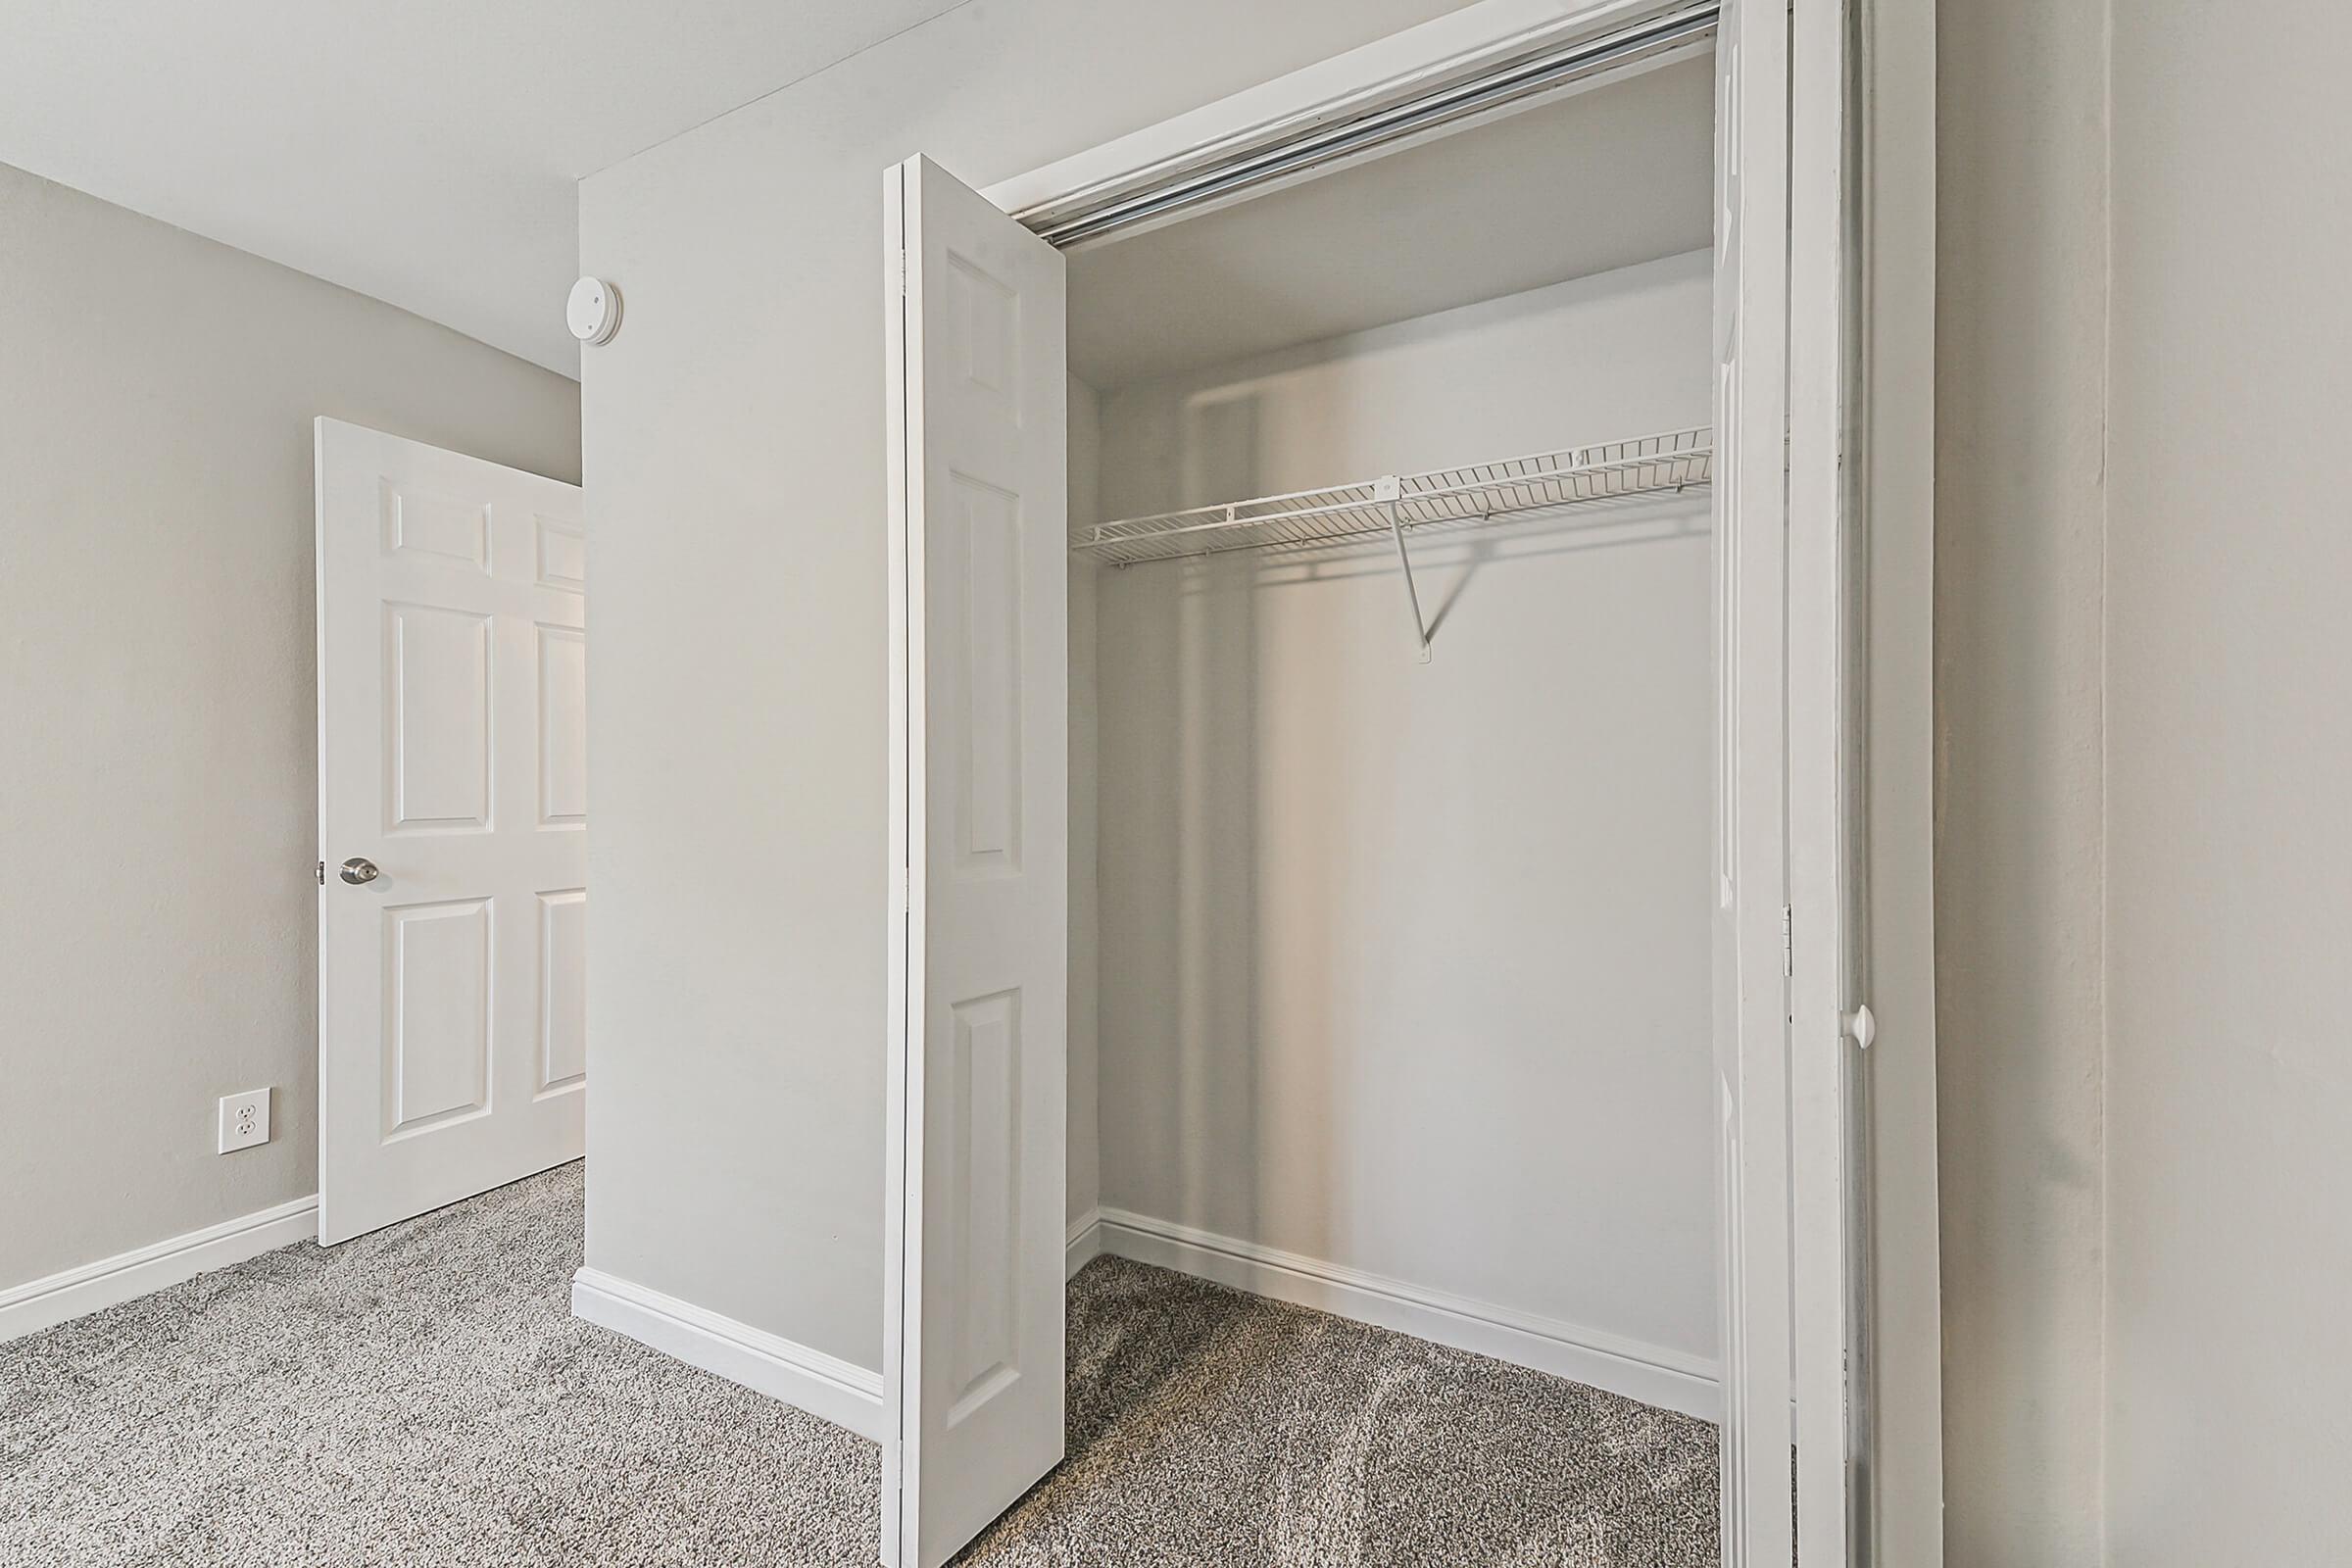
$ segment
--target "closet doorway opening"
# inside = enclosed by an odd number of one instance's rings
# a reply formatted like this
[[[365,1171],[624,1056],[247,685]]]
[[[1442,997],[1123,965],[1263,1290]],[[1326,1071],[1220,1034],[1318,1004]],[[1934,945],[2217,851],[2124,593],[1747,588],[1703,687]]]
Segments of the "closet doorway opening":
[[[1801,991],[1844,994],[1838,768],[1792,773],[1786,741],[1821,718],[1808,639],[1789,628],[1797,427],[1839,405],[1836,373],[1790,383],[1788,17],[1734,7],[1487,4],[978,195],[920,157],[890,172],[886,208],[892,372],[894,914],[883,1560],[941,1563],[1063,1457],[1063,1276],[1102,1250],[1386,1327],[1719,1425],[1724,1560],[1774,1561],[1845,1561],[1849,1436],[1841,1168],[1802,1167],[1801,1141],[1843,1126],[1807,1113],[1790,1042]],[[1834,1376],[1793,1317],[1806,1288],[1839,1304]],[[1799,980],[1792,885],[1821,887],[1819,974]],[[1824,1181],[1839,1247],[1823,1278]]]

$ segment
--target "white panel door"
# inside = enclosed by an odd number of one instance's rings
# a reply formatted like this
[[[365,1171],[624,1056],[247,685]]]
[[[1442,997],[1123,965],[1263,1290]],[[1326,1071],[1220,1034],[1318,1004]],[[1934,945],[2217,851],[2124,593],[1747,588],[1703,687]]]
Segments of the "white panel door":
[[[1716,391],[1716,508],[1719,759],[1714,976],[1723,1261],[1724,1384],[1722,1545],[1725,1568],[1780,1568],[1792,1560],[1790,1203],[1787,709],[1787,482],[1788,14],[1785,6],[1735,0],[1724,7],[1717,43]]]
[[[884,1446],[883,1560],[895,1568],[937,1568],[1057,1462],[1063,1453],[1063,1356],[1067,763],[1064,270],[1060,254],[919,156],[889,172],[886,187],[886,311],[890,324],[893,834],[885,1389],[896,1437]]]
[[[581,1155],[583,1151],[585,871],[585,528],[579,488],[323,417],[316,422],[319,794],[319,1240],[332,1244]]]

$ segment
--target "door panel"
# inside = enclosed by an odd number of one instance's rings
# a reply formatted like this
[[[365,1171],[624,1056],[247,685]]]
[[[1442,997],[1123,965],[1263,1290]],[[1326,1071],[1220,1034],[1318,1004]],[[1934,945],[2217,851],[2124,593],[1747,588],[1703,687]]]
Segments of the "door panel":
[[[928,1568],[947,1560],[1062,1456],[1067,768],[1063,267],[1059,254],[920,157],[889,172],[886,199],[891,353],[894,899],[885,1384],[897,1436],[885,1448],[883,1560]]]
[[[586,892],[582,887],[539,894],[541,945],[538,981],[540,1071],[537,1094],[558,1092],[584,1081],[586,1067],[585,1009]]]
[[[332,420],[317,421],[320,860],[320,1238],[331,1244],[581,1155],[584,1082],[585,760],[584,527],[578,488]],[[354,885],[337,874],[355,857],[377,867],[375,879]]]
[[[490,620],[488,615],[428,606],[387,604],[387,646],[384,684],[390,703],[387,759],[391,831],[488,831],[490,824]]]
[[[387,935],[384,991],[390,1004],[382,1044],[389,1138],[412,1134],[455,1117],[481,1112],[489,1102],[490,1003],[490,901],[474,899],[385,909]]]
[[[550,827],[584,827],[586,820],[586,662],[584,633],[577,628],[541,624],[536,627],[539,683],[538,729],[539,824]]]

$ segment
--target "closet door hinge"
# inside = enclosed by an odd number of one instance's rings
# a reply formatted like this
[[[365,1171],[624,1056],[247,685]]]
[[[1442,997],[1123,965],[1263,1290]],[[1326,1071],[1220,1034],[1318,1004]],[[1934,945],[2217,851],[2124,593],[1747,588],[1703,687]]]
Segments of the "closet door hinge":
[[[893,260],[894,281],[898,295],[903,299],[906,293],[906,256],[903,247],[895,253]]]
[[[1793,951],[1792,910],[1790,906],[1784,906],[1781,924],[1784,949],[1784,977],[1793,977]]]

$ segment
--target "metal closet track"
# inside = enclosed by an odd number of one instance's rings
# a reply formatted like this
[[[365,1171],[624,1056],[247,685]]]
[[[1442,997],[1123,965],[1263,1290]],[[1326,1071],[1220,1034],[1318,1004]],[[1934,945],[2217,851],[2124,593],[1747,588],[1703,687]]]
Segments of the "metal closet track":
[[[1715,35],[1720,12],[1718,0],[1702,0],[1597,36],[1548,46],[1522,57],[1492,63],[1465,78],[1434,81],[1401,97],[1364,104],[1327,122],[1268,127],[1257,142],[1222,151],[1213,161],[1195,168],[1061,199],[1014,216],[1057,248],[1078,246],[1142,222],[1220,201],[1259,186],[1294,177],[1593,77],[1692,51]]]

